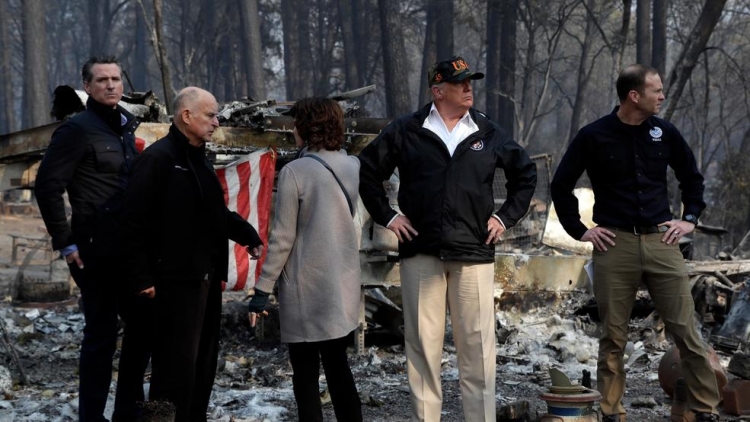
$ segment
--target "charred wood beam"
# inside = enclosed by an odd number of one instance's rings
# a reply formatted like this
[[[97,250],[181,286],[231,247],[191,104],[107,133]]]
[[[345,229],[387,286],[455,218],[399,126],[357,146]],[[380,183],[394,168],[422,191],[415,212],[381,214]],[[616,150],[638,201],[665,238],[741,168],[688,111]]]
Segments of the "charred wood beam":
[[[214,133],[213,143],[229,147],[254,147],[261,148],[274,147],[280,149],[296,150],[292,132],[294,125],[293,117],[285,116],[265,116],[256,128],[234,127],[221,126]],[[54,131],[60,123],[51,124],[0,136],[0,164],[4,164],[25,161],[32,159],[41,159]],[[357,118],[346,118],[345,123],[346,134],[351,143],[350,154],[358,154],[388,123],[389,119]],[[142,123],[136,132],[136,136],[145,140],[149,144],[154,142],[166,135],[170,124],[158,123]]]
[[[735,283],[733,282],[718,270],[717,269],[714,273],[714,274],[719,281],[729,288],[733,290],[737,290],[736,287]]]
[[[40,159],[51,138],[53,132],[58,127],[59,123],[54,123],[3,135],[0,135],[0,163],[4,164],[25,161],[35,157]]]
[[[750,260],[739,260],[735,261],[691,261],[687,262],[688,270],[690,274],[702,274],[715,275],[715,271],[720,271],[724,276],[729,277],[745,274],[750,274]]]
[[[339,101],[349,99],[353,99],[377,90],[377,85],[370,85],[365,87],[355,89],[338,94],[328,97],[334,100]]]

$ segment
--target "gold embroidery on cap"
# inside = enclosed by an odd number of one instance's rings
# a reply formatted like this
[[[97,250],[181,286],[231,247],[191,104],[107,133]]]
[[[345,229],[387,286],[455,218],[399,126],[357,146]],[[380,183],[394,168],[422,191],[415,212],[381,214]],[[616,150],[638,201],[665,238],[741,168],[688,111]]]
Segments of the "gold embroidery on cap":
[[[459,60],[452,62],[452,64],[455,70],[461,70],[468,69],[468,66],[464,60]]]

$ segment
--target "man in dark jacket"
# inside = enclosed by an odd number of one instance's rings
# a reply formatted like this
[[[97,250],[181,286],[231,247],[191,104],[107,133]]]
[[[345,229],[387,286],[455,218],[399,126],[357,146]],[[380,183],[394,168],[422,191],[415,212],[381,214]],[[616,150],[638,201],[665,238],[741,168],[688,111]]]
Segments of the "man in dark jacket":
[[[625,68],[619,75],[616,86],[620,104],[612,113],[582,128],[573,140],[559,165],[551,184],[551,193],[560,222],[569,235],[578,240],[593,243],[594,292],[603,326],[599,347],[597,371],[597,386],[603,397],[600,403],[605,422],[625,421],[625,409],[621,401],[625,390],[624,349],[628,339],[628,322],[640,284],[645,283],[657,310],[680,352],[682,373],[687,385],[689,408],[696,413],[696,421],[707,422],[718,421],[719,393],[715,376],[693,318],[694,306],[687,275],[687,269],[677,243],[681,237],[692,232],[706,204],[703,200],[704,179],[698,170],[694,155],[676,127],[656,116],[664,99],[661,79],[656,69],[636,64]],[[572,192],[584,170],[588,173],[596,199],[592,217],[597,226],[589,229],[581,221],[577,199]],[[682,219],[673,221],[669,205],[666,174],[670,166],[680,183],[684,208]]]
[[[53,248],[60,251],[67,261],[72,275],[81,292],[85,325],[80,357],[79,414],[81,421],[105,421],[103,414],[111,382],[112,360],[116,345],[118,300],[119,288],[122,284],[120,225],[121,204],[136,153],[134,132],[139,123],[135,117],[118,105],[123,93],[120,65],[114,57],[92,57],[82,66],[83,87],[89,95],[86,109],[61,125],[54,133],[40,165],[36,179],[36,198],[47,229],[52,238]],[[148,351],[130,348],[121,358],[115,415],[131,412],[137,399],[143,397],[143,376],[148,360]],[[71,224],[67,221],[63,196],[66,190],[72,210]],[[132,337],[128,342],[133,346],[142,341]],[[137,325],[137,315],[127,325]],[[126,303],[137,299],[128,296]]]
[[[361,154],[360,195],[374,221],[391,229],[399,239],[399,250],[402,263],[400,271],[405,323],[407,367],[414,419],[422,421],[439,421],[442,401],[440,374],[446,307],[448,302],[456,345],[465,421],[495,421],[495,414],[494,247],[506,229],[515,225],[526,213],[536,185],[536,168],[525,151],[498,126],[473,108],[472,80],[484,78],[484,74],[472,72],[461,57],[434,64],[427,75],[434,103],[392,122]],[[495,171],[498,167],[506,173],[508,197],[500,208],[495,211],[492,187]],[[390,208],[383,185],[397,167],[400,179],[398,200],[402,215]]]
[[[228,269],[228,238],[246,247],[253,258],[260,257],[262,242],[256,230],[236,213],[229,211],[225,205],[223,190],[211,164],[205,156],[205,142],[209,141],[218,125],[218,105],[213,95],[199,88],[189,87],[182,90],[175,99],[173,124],[168,134],[145,150],[135,162],[133,176],[126,195],[125,209],[128,255],[131,259],[130,276],[134,283],[133,290],[154,298],[156,339],[152,359],[152,373],[149,400],[170,400],[177,408],[177,421],[204,421],[217,366],[221,307],[221,283],[226,280]]]

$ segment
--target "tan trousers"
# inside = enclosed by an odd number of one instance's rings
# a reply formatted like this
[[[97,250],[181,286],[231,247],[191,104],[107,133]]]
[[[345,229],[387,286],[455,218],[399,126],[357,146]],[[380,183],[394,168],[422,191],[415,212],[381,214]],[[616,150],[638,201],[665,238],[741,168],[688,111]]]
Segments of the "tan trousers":
[[[442,395],[440,378],[442,353],[445,330],[446,302],[449,307],[457,356],[464,415],[464,419],[469,422],[496,420],[495,387],[496,347],[494,305],[494,263],[481,264],[453,261],[442,261],[433,256],[418,255],[403,260],[400,271],[404,313],[407,372],[411,395],[413,421],[439,422],[441,415]]]
[[[603,397],[600,403],[603,415],[626,413],[621,401],[625,387],[623,353],[628,337],[628,323],[640,282],[645,283],[659,315],[680,352],[683,376],[688,388],[688,406],[692,411],[717,413],[719,394],[715,376],[706,355],[702,340],[695,327],[694,314],[694,304],[690,289],[686,266],[677,245],[668,245],[661,242],[662,233],[638,235],[626,231],[612,230],[616,233],[615,246],[604,252],[594,251],[594,292],[603,326],[603,331],[599,346],[597,374],[597,387]]]

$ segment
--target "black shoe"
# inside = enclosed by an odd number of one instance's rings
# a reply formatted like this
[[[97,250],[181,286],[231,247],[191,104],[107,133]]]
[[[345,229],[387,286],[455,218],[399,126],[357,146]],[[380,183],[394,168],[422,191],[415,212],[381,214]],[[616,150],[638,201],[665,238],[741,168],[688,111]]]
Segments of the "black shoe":
[[[614,414],[610,415],[606,415],[602,417],[602,422],[624,422],[625,420],[625,415],[623,414]]]
[[[702,412],[703,413],[698,413],[697,412],[695,421],[698,422],[719,422],[720,418],[718,414],[717,414]]]

